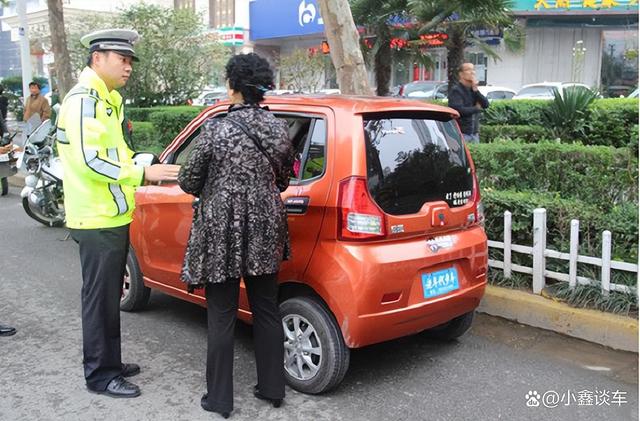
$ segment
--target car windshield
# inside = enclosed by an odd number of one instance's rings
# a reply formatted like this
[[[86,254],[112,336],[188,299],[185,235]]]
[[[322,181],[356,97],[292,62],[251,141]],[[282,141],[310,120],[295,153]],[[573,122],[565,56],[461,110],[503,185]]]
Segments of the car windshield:
[[[381,113],[365,115],[364,128],[366,147],[368,186],[373,199],[387,213],[394,215],[412,214],[418,212],[425,202],[436,201],[446,201],[450,207],[462,206],[467,203],[472,194],[473,178],[471,170],[459,131],[454,120],[440,121],[424,113]]]
[[[554,97],[554,87],[550,86],[533,86],[531,87],[524,88],[518,92],[518,96],[541,97]]]
[[[434,92],[439,85],[436,83],[411,83],[406,85],[403,92],[404,96],[433,96]]]

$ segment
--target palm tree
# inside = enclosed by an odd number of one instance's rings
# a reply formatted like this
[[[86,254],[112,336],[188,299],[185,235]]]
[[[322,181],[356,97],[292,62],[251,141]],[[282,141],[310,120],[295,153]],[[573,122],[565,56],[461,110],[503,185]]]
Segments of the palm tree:
[[[508,49],[512,51],[522,50],[523,44],[523,32],[510,11],[512,4],[512,0],[408,0],[410,11],[420,22],[424,22],[419,33],[426,33],[438,29],[445,31],[449,35],[446,43],[447,51],[449,90],[457,79],[457,70],[464,60],[464,51],[466,46],[475,46],[482,50],[486,55],[494,59],[499,59],[499,55],[484,42],[473,34],[474,29],[503,29],[505,34],[505,43]]]
[[[406,14],[407,4],[407,0],[351,0],[351,9],[354,20],[357,24],[364,25],[373,30],[376,40],[371,50],[373,56],[377,95],[382,96],[388,95],[391,76],[392,50],[390,45],[392,37],[392,29],[389,24],[389,21],[392,17]]]

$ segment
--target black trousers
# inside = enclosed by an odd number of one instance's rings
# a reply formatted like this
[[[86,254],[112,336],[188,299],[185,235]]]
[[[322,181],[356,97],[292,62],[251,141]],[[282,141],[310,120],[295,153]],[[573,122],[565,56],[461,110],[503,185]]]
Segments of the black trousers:
[[[206,291],[208,322],[208,343],[206,376],[209,406],[219,412],[231,412],[233,408],[233,395],[234,329],[237,316],[239,289],[239,279],[229,279],[226,283],[207,284]],[[284,335],[277,300],[278,287],[275,274],[249,276],[244,278],[253,317],[253,337],[259,390],[264,396],[275,399],[285,398],[285,383],[283,370],[284,350]]]
[[[120,322],[120,301],[129,243],[129,225],[120,227],[101,229],[71,230],[71,236],[79,245],[79,251],[82,269],[83,284],[81,293],[82,309],[83,358],[84,371],[87,387],[94,390],[105,390],[108,383],[122,372]]]

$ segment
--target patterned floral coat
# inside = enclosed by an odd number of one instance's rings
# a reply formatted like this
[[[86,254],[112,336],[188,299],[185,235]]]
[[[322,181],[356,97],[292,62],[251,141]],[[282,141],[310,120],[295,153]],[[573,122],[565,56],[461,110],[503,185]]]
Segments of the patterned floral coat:
[[[288,137],[288,128],[285,120],[277,119],[270,111],[254,106],[236,105],[229,108],[228,117],[213,118],[206,122],[187,163],[181,168],[178,181],[184,191],[200,198],[199,202],[194,211],[193,221],[181,275],[181,279],[192,289],[203,286],[207,283],[217,283],[244,276],[277,273],[282,261],[289,258],[289,243],[286,212],[277,185],[287,186],[293,163],[293,148]],[[229,117],[241,122],[259,139],[274,163],[275,169],[253,142],[239,127],[228,121]]]

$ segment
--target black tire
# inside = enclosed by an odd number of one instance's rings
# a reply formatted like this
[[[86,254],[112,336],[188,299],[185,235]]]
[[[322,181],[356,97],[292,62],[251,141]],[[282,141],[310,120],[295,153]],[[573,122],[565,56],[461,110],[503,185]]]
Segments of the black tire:
[[[128,253],[124,279],[122,287],[123,289],[120,304],[120,310],[128,312],[133,312],[143,310],[148,303],[150,295],[150,288],[144,286],[142,274],[137,261],[134,250],[130,248]]]
[[[65,220],[60,218],[46,217],[36,210],[32,209],[31,205],[27,196],[22,199],[22,204],[24,209],[28,216],[40,223],[48,227],[63,227],[65,223]]]
[[[280,304],[280,310],[283,322],[283,328],[285,332],[285,363],[284,372],[287,383],[295,390],[309,394],[319,394],[335,388],[343,379],[348,369],[350,357],[350,350],[345,344],[341,332],[333,315],[322,303],[312,297],[302,296],[289,299]],[[307,332],[310,327],[313,333],[308,338],[312,345],[321,350],[321,354],[309,357],[318,367],[316,372],[306,379],[295,375],[287,369],[287,361],[297,361],[297,355],[291,359],[287,358],[288,352],[295,354],[291,340],[287,337],[288,330],[285,326],[293,326],[296,316],[300,322],[301,332]],[[292,369],[298,369],[298,365]]]
[[[475,312],[471,311],[451,320],[444,324],[428,330],[428,333],[434,338],[445,341],[449,341],[458,338],[467,332],[471,327],[474,317]]]
[[[0,193],[2,197],[8,194],[9,188],[8,178],[5,177],[0,179],[1,191]]]

